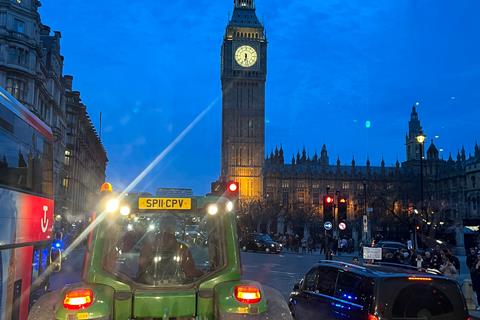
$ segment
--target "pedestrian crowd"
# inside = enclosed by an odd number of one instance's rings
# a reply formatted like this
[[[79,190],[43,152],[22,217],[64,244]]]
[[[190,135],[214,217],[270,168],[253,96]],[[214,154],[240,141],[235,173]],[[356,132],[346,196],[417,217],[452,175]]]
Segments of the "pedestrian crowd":
[[[456,278],[460,272],[460,261],[456,256],[452,254],[450,250],[446,248],[441,248],[438,244],[435,247],[424,250],[415,251],[414,249],[400,249],[394,250],[387,248],[383,248],[382,253],[382,261],[391,263],[407,265],[426,270],[429,269],[434,269],[446,276]],[[375,242],[373,242],[372,247],[376,246]]]
[[[339,238],[335,238],[327,237],[325,242],[325,237],[319,236],[307,236],[302,237],[297,234],[274,234],[270,237],[275,241],[282,244],[283,248],[288,251],[299,253],[312,253],[318,251],[322,254],[329,252],[335,255],[342,252],[351,253],[354,251],[354,242],[352,238],[343,237]]]

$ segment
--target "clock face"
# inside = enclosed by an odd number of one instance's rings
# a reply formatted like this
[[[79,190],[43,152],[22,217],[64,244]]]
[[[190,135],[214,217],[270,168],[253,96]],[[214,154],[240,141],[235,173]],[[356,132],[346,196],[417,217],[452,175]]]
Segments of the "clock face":
[[[247,68],[252,66],[256,63],[257,59],[257,53],[253,47],[247,45],[243,45],[238,48],[235,53],[235,59],[238,64],[243,67]]]

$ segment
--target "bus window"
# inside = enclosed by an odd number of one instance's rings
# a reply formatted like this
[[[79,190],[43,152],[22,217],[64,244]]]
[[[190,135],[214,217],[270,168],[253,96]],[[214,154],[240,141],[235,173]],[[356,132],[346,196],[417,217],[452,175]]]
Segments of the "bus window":
[[[52,196],[53,191],[52,158],[52,146],[50,142],[37,132],[28,124],[0,105],[0,183],[12,187],[44,195],[48,197]]]

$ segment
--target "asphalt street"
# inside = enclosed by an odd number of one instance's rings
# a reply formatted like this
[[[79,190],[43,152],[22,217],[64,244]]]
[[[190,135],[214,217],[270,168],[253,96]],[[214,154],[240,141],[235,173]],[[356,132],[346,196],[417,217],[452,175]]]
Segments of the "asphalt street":
[[[304,255],[296,253],[267,254],[263,253],[242,252],[241,257],[242,261],[243,279],[257,281],[265,285],[273,288],[277,290],[287,299],[293,287],[315,263],[324,258],[324,255],[317,253]],[[84,248],[80,248],[73,251],[72,253],[63,263],[61,272],[52,274],[50,280],[51,290],[60,289],[65,285],[81,281],[81,270],[83,263]],[[353,255],[345,255],[341,256],[336,256],[335,259],[347,262],[352,262]],[[470,313],[480,319],[480,313],[471,310]],[[461,257],[462,264],[465,257]],[[461,284],[463,280],[459,279]]]
[[[299,281],[304,275],[315,263],[324,258],[324,255],[317,254],[319,253],[303,255],[295,253],[270,254],[245,252],[241,254],[243,273],[243,278],[247,280],[253,280],[274,288],[280,291],[285,298],[288,297],[295,283]],[[351,262],[353,255],[336,257],[335,259],[347,262]]]

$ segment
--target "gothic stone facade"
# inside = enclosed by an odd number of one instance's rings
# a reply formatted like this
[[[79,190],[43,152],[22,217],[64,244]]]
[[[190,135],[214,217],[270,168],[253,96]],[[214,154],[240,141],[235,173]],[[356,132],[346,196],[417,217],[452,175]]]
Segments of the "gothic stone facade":
[[[479,188],[480,152],[476,145],[474,154],[467,157],[464,148],[458,152],[457,158],[445,160],[439,158],[439,152],[432,141],[424,157],[425,147],[417,142],[417,136],[423,132],[416,107],[412,108],[406,139],[406,159],[402,164],[398,160],[394,167],[386,167],[383,159],[378,166],[372,166],[369,159],[364,166],[356,164],[354,159],[347,165],[343,165],[339,158],[335,164],[330,163],[326,146],[322,148],[320,155],[309,156],[305,150],[292,159],[290,163],[285,162],[283,148],[277,149],[264,160],[265,130],[264,126],[266,69],[267,61],[267,41],[264,28],[256,16],[254,0],[234,0],[235,8],[224,37],[221,59],[222,101],[222,144],[221,181],[234,180],[240,183],[241,200],[263,200],[278,205],[286,212],[306,209],[320,213],[322,204],[321,200],[327,191],[348,198],[348,213],[351,220],[362,214],[367,206],[373,208],[374,213],[382,214],[389,210],[393,212],[422,207],[420,202],[420,169],[423,164],[424,199],[423,207],[430,215],[433,211],[432,221],[455,221],[480,217],[480,192]],[[240,59],[250,60],[249,53],[255,52],[257,59],[245,64],[238,60],[238,51],[243,45],[252,48],[244,57],[241,51]]]
[[[406,161],[401,164],[397,161],[395,167],[387,167],[382,159],[380,166],[372,166],[369,159],[365,166],[358,166],[353,159],[349,165],[342,165],[339,158],[335,164],[330,164],[326,146],[323,146],[320,156],[315,154],[310,158],[305,150],[293,157],[290,163],[286,163],[282,148],[272,151],[265,161],[264,172],[265,200],[278,205],[287,213],[302,209],[306,209],[322,214],[322,200],[328,189],[330,194],[335,194],[348,198],[348,219],[353,220],[363,214],[365,209],[365,194],[367,198],[367,206],[373,208],[375,214],[382,214],[415,208],[420,208],[420,163],[423,163],[424,189],[424,208],[433,222],[457,222],[462,219],[480,218],[480,189],[478,183],[480,171],[480,149],[476,145],[474,154],[467,157],[464,148],[458,152],[457,159],[453,160],[451,156],[446,160],[440,159],[438,151],[432,140],[424,158],[423,150],[416,141],[416,137],[422,130],[415,105],[412,110],[406,142]]]
[[[263,183],[262,170],[264,162],[265,128],[265,90],[267,58],[267,42],[265,32],[255,13],[254,0],[235,0],[235,6],[232,17],[227,27],[222,46],[221,61],[222,103],[222,145],[221,180],[225,181],[234,180],[240,184],[240,199],[261,199],[263,195]]]

